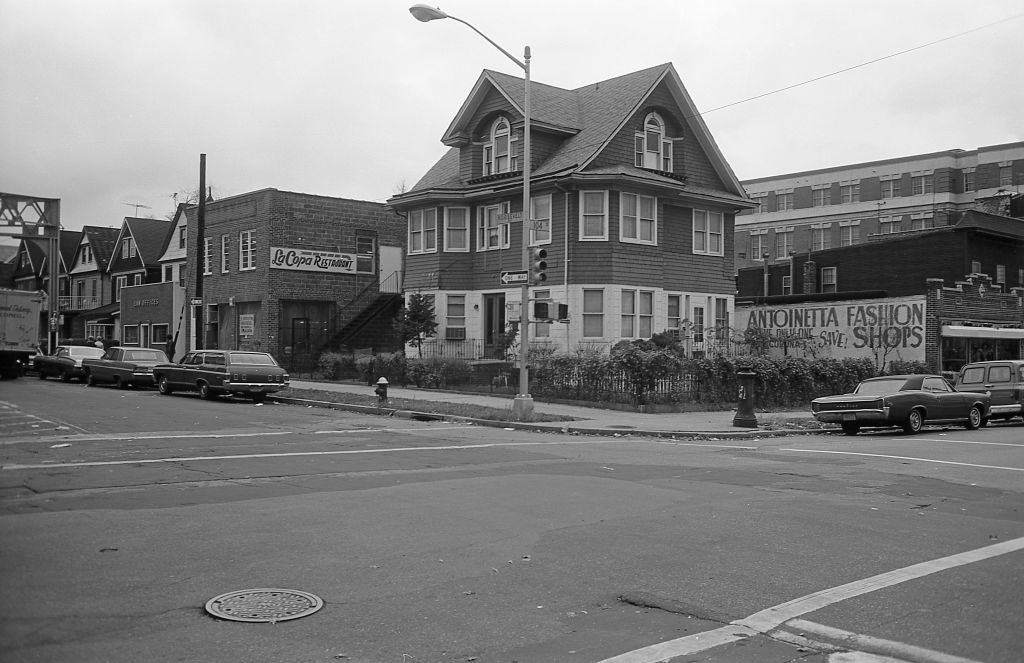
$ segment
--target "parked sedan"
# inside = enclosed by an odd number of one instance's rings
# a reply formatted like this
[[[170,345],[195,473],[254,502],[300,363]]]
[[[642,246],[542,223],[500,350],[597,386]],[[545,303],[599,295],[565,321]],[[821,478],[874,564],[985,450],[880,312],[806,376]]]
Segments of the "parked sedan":
[[[853,393],[814,399],[811,405],[812,414],[819,421],[840,424],[845,435],[856,435],[862,427],[902,427],[909,435],[919,432],[925,423],[958,423],[971,430],[985,425],[990,414],[990,397],[982,393],[958,391],[942,377],[937,375],[897,375],[872,378],[861,382]]]
[[[289,383],[289,376],[269,354],[260,352],[216,350],[199,350],[187,353],[180,364],[159,364],[153,367],[153,377],[161,394],[169,395],[176,391],[197,391],[202,399],[213,399],[220,395],[232,394],[250,397],[257,403],[262,402],[268,394],[284,389]]]
[[[82,366],[83,359],[103,357],[104,349],[92,346],[58,346],[53,354],[36,356],[32,364],[39,378],[44,380],[48,376],[59,377],[62,381],[67,382],[73,378],[84,379],[85,375]]]

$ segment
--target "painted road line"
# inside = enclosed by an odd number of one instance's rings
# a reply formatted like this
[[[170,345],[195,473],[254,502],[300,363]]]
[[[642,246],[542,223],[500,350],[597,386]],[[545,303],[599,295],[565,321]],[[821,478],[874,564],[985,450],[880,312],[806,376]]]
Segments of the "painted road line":
[[[1011,447],[1024,448],[1024,444],[1019,443],[997,442],[988,442],[969,440],[964,440],[945,438],[916,438],[912,441],[950,443],[974,445],[997,446],[1006,446]]]
[[[0,465],[0,471],[130,465],[165,464],[189,462],[282,458],[410,452],[451,451],[536,446],[594,445],[622,443],[623,439],[601,439],[563,440],[528,442],[502,442],[465,445],[453,445],[342,450],[264,453],[252,454],[198,456],[184,457],[169,457],[150,459],[131,459],[106,461],[48,462],[32,464],[20,464]],[[693,444],[688,446],[742,449],[755,449],[755,447],[737,447],[729,445]],[[403,429],[384,429],[383,432],[403,432]],[[408,432],[423,432],[420,428],[404,429]],[[293,434],[287,432],[277,432],[272,435]],[[463,426],[449,428],[463,430]],[[446,429],[444,428],[432,428],[431,431]],[[112,439],[137,439],[135,438],[108,438]],[[365,432],[364,430],[350,432]],[[234,437],[229,435],[220,437]]]
[[[789,448],[783,448],[778,451],[805,453],[812,453],[859,456],[889,459],[913,461],[951,465],[984,469],[993,469],[1020,472],[1024,472],[1024,468],[1017,467],[999,466],[951,461],[939,460],[927,458],[911,457],[882,454],[873,454],[869,453],[826,450],[800,449]]]
[[[844,648],[877,655],[893,657],[899,660],[908,660],[924,663],[979,663],[972,659],[968,659],[904,643],[860,634],[800,619],[794,619],[785,623],[782,628],[788,630],[794,630],[827,640]]]
[[[765,609],[744,619],[735,621],[726,626],[653,645],[606,659],[599,663],[660,663],[673,657],[693,654],[749,637],[753,634],[769,634],[788,621],[832,604],[932,574],[1024,549],[1024,537],[917,564],[817,592]]]

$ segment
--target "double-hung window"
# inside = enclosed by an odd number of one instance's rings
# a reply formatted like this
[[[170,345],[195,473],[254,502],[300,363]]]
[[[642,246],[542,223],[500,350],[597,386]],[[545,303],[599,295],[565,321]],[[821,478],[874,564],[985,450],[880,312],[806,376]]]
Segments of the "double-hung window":
[[[137,253],[136,250],[136,245],[132,237],[127,237],[122,240],[121,247],[121,258],[127,259],[135,257]]]
[[[693,254],[723,256],[724,244],[724,215],[720,212],[695,209],[693,213]]]
[[[723,340],[729,337],[730,319],[728,306],[729,300],[724,298],[715,298],[715,317],[716,339]]]
[[[860,235],[859,220],[845,222],[840,220],[840,246],[850,246],[859,243],[860,239]]]
[[[651,338],[653,331],[653,291],[622,290],[621,295],[620,322],[620,336],[624,338]]]
[[[116,276],[114,287],[114,302],[121,302],[121,292],[123,288],[127,286],[128,278],[126,275]]]
[[[430,208],[409,211],[409,233],[408,254],[430,253],[437,252],[437,226],[436,209]]]
[[[583,289],[583,336],[587,338],[598,338],[604,336],[603,326],[604,316],[604,291],[600,289]]]
[[[860,186],[859,182],[845,182],[841,184],[840,190],[842,203],[846,204],[860,202]]]
[[[239,270],[244,271],[255,270],[256,264],[256,258],[255,251],[256,247],[255,240],[255,230],[246,230],[239,233]]]
[[[535,326],[533,336],[537,338],[549,338],[550,334],[551,324],[543,323],[538,322]],[[533,296],[537,301],[551,300],[551,290],[537,290],[533,292]],[[555,305],[552,303],[548,303],[549,307]]]
[[[446,328],[450,330],[453,329],[459,329],[462,331],[448,336],[450,338],[457,336],[465,339],[466,315],[466,295],[447,295],[446,300]]]
[[[376,239],[373,235],[366,234],[356,236],[356,273],[371,274],[375,273]]]
[[[445,243],[444,250],[450,252],[469,252],[469,209],[464,207],[450,207],[445,209]]]
[[[890,176],[880,181],[880,194],[882,199],[892,199],[901,195],[901,181],[899,176]]]
[[[974,191],[975,187],[974,169],[968,169],[963,172],[963,189],[965,192]]]
[[[186,249],[187,230],[187,226],[181,226],[178,230],[178,249]]]
[[[792,190],[786,190],[788,191],[776,192],[776,210],[781,211],[794,210],[794,194]]]
[[[500,204],[478,208],[478,224],[477,251],[484,251],[510,248],[510,224],[507,218],[510,208],[510,203],[506,201]]]
[[[682,318],[681,314],[682,296],[677,294],[671,294],[667,296],[667,328],[671,330],[679,330]]]
[[[1013,184],[1012,168],[1012,164],[1005,164],[1001,163],[999,166],[999,186],[1009,186]]]
[[[794,231],[792,227],[788,227],[775,232],[775,254],[776,258],[783,258],[788,257],[793,248],[793,237]]]
[[[826,206],[831,204],[831,185],[821,185],[813,188],[812,191],[812,206],[815,207]]]
[[[762,230],[750,231],[750,251],[747,257],[752,260],[760,260],[769,249],[767,241],[767,228]]]
[[[516,160],[512,154],[510,125],[506,118],[501,117],[496,120],[492,126],[488,142],[484,145],[483,156],[483,175],[490,175],[504,173],[516,170]]]
[[[224,234],[221,238],[221,273],[228,273],[230,270],[230,256],[231,252],[230,241],[230,235]]]
[[[608,240],[608,196],[607,191],[580,191],[580,240]]]
[[[933,193],[933,174],[920,174],[918,175],[913,175],[911,180],[912,186],[912,195],[923,195]]]
[[[901,219],[903,217],[895,217],[888,216],[879,218],[879,234],[893,234],[900,231]]]
[[[823,250],[831,248],[831,224],[817,224],[812,226],[811,231],[811,250]]]
[[[693,311],[693,343],[704,343],[705,322],[704,307],[700,306],[694,306]]]
[[[551,195],[547,195],[531,198],[530,239],[530,245],[547,244],[551,242],[551,228],[552,216]]]
[[[204,238],[203,261],[203,275],[212,275],[212,239],[208,237]]]
[[[934,227],[934,217],[933,213],[916,213],[911,215],[911,230],[922,230]]]
[[[837,267],[823,267],[821,270],[821,287],[820,291],[823,293],[832,293],[837,292]]]
[[[656,244],[656,231],[657,221],[656,217],[657,201],[655,197],[641,195],[624,192],[620,194],[620,241],[633,243]]]
[[[661,117],[656,113],[649,113],[645,119],[644,130],[635,134],[635,167],[658,170],[669,172],[673,172],[673,140],[667,137],[666,126]]]

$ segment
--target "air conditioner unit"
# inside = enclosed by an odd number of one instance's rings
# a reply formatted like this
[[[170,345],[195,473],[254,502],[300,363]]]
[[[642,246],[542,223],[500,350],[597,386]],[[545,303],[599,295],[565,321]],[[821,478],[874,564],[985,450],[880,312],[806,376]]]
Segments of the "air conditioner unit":
[[[466,340],[466,329],[464,328],[450,327],[445,329],[445,340]]]

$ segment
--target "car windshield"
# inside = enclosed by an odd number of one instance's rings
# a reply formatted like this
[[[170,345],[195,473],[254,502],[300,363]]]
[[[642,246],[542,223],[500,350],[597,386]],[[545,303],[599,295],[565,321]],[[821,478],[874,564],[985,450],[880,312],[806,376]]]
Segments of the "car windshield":
[[[872,396],[880,396],[897,392],[903,389],[906,383],[906,379],[889,379],[885,380],[875,380],[862,382],[857,388],[855,393],[859,395]]]
[[[263,353],[254,353],[232,352],[230,355],[230,363],[235,364],[264,365],[274,366],[277,364],[270,355]]]
[[[131,350],[125,352],[125,359],[129,361],[147,361],[166,362],[167,358],[164,352],[159,350]]]

